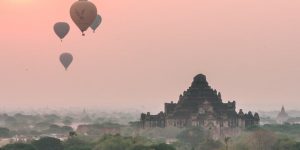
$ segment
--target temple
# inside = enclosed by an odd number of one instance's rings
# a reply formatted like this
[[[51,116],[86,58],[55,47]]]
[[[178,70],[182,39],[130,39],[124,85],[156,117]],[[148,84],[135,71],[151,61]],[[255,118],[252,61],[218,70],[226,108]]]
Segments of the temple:
[[[211,88],[208,83],[205,75],[201,74],[195,76],[191,86],[179,96],[179,99],[177,103],[172,102],[170,103],[165,103],[165,108],[164,112],[161,112],[156,115],[151,115],[150,112],[141,114],[140,122],[141,128],[154,128],[158,127],[162,128],[169,127],[195,127],[200,126],[211,131],[216,138],[226,136],[231,136],[239,133],[242,129],[253,126],[258,125],[260,120],[258,113],[253,114],[251,111],[244,113],[241,108],[238,113],[236,111],[236,103],[235,101],[224,103],[222,101],[221,93],[216,90]]]
[[[278,124],[284,124],[289,118],[289,117],[285,110],[284,106],[282,106],[281,110],[277,116],[276,120]]]

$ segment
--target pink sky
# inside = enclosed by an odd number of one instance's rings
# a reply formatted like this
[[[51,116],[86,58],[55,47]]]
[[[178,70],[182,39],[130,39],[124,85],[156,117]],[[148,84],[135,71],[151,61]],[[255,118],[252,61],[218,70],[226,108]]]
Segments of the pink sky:
[[[103,23],[94,35],[90,29],[84,38],[69,17],[69,9],[74,0],[0,0],[1,32],[0,41],[1,45],[0,64],[0,94],[1,108],[60,106],[64,107],[73,106],[109,108],[115,109],[124,108],[136,108],[155,111],[162,109],[164,102],[177,101],[179,95],[188,88],[194,76],[199,73],[205,74],[211,86],[222,92],[223,100],[237,100],[237,109],[242,108],[248,110],[263,110],[280,109],[283,104],[289,109],[300,109],[300,15],[300,0],[285,1],[281,0],[162,0],[141,1],[137,0],[93,0],[103,18]],[[53,28],[54,22],[65,21],[71,25],[71,31],[62,44],[54,33]],[[66,73],[57,58],[63,52],[71,52],[74,56],[74,61]]]

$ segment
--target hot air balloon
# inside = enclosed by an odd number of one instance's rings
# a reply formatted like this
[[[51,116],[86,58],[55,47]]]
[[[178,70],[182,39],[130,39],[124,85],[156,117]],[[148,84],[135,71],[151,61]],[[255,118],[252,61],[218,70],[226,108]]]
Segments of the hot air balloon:
[[[99,15],[97,15],[97,16],[91,26],[90,26],[93,30],[94,33],[97,28],[98,28],[102,21],[102,17]]]
[[[61,40],[69,33],[70,27],[68,23],[62,22],[57,22],[54,26],[54,30],[56,34]]]
[[[72,5],[70,9],[70,15],[75,24],[76,24],[82,33],[83,37],[85,35],[84,32],[85,31],[91,26],[97,16],[97,9],[95,5],[87,0],[79,0]]]
[[[69,66],[72,62],[73,61],[73,57],[71,53],[64,53],[60,55],[60,61],[64,67],[65,69],[66,70],[67,70]]]

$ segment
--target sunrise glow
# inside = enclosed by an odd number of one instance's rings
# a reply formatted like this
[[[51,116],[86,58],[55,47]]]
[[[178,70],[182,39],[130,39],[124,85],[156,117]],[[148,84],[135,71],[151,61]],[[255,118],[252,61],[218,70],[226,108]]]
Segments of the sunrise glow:
[[[0,17],[1,21],[0,42],[0,150],[168,150],[300,150],[300,0],[125,0],[0,0]]]
[[[9,0],[10,2],[15,3],[28,3],[33,1],[31,0]]]

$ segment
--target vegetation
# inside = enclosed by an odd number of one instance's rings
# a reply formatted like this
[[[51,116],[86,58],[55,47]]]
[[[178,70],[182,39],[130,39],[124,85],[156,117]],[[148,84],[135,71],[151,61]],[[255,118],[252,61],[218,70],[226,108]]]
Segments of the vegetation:
[[[206,139],[207,134],[205,134],[205,132],[202,128],[198,127],[194,127],[194,128],[187,129],[181,132],[177,137],[182,143],[186,143],[190,145],[191,145],[192,148],[195,148],[199,146],[201,142],[202,144]]]
[[[61,141],[58,139],[50,137],[45,137],[43,138],[39,139],[41,140],[33,141],[32,144],[35,148],[36,147],[37,150],[63,150],[64,148]]]
[[[2,138],[9,137],[10,133],[10,130],[8,128],[4,128],[0,127],[0,137]]]
[[[113,114],[117,116],[110,116],[106,114],[99,115],[95,114],[90,114],[86,113],[79,115],[70,114],[66,115],[51,114],[41,115],[26,115],[19,113],[12,115],[4,114],[0,115],[0,123],[3,125],[0,128],[0,138],[7,138],[23,136],[33,138],[25,141],[13,141],[17,143],[9,144],[0,148],[2,150],[176,150],[255,150],[300,150],[300,124],[287,124],[282,125],[274,124],[268,124],[261,126],[255,126],[245,129],[239,136],[233,137],[223,137],[217,140],[213,139],[209,133],[204,129],[199,127],[191,128],[174,128],[176,127],[147,129],[139,130],[139,122],[134,122],[133,116],[129,117],[124,114],[119,113]],[[67,140],[62,141],[54,137],[62,137]],[[77,130],[72,129],[75,123],[78,127]],[[121,124],[117,122],[125,122],[127,118],[127,124]],[[36,137],[44,137],[38,140],[34,140]],[[122,121],[117,120],[122,118]]]
[[[93,144],[88,141],[86,141],[88,140],[80,137],[73,137],[64,142],[63,147],[64,145],[64,150],[91,150],[93,148]]]
[[[289,128],[294,128],[292,127],[288,127],[291,125],[284,125],[266,125],[261,127],[257,127],[252,129],[249,131],[243,133],[239,136],[237,137],[233,137],[228,144],[229,144],[229,149],[240,150],[253,150],[251,149],[260,150],[299,150],[300,148],[300,142],[298,141],[289,134],[283,134],[284,130],[281,129],[286,127],[289,131]]]
[[[1,149],[4,150],[175,150],[175,147],[162,143],[155,143],[150,140],[143,137],[127,137],[119,135],[106,135],[96,141],[92,140],[87,140],[89,139],[83,136],[81,138],[80,136],[72,137],[67,140],[62,142],[58,139],[50,137],[45,137],[27,144],[23,143],[8,144]]]
[[[204,129],[197,127],[199,128],[189,128],[181,131],[177,136],[177,142],[173,142],[172,144],[166,144],[165,141],[159,141],[140,136],[123,136],[119,134],[113,135],[106,135],[96,138],[82,135],[72,134],[67,140],[62,142],[58,139],[50,137],[45,137],[29,143],[22,143],[8,144],[1,149],[6,150],[176,150],[227,150],[225,149],[234,150],[300,150],[300,142],[296,141],[293,139],[263,128],[263,127],[244,132],[239,137],[225,137],[221,140],[214,140],[208,135]]]
[[[106,135],[98,141],[97,141],[93,150],[175,150],[175,147],[162,143],[155,143],[152,141],[148,139],[141,137],[126,137],[119,135]]]
[[[289,135],[300,135],[300,124],[292,124],[286,123],[282,125],[278,124],[268,124],[261,127],[263,128],[270,131],[278,133],[283,133]]]
[[[5,150],[37,150],[33,145],[29,144],[20,143],[16,143],[14,144],[9,144],[3,147],[2,149]]]

